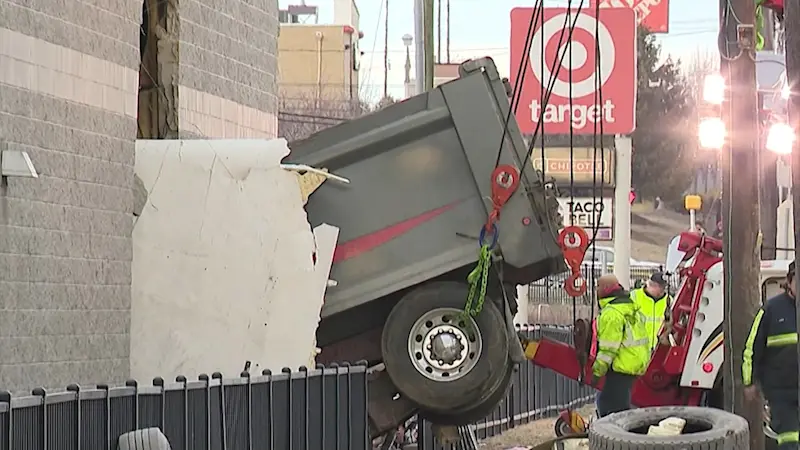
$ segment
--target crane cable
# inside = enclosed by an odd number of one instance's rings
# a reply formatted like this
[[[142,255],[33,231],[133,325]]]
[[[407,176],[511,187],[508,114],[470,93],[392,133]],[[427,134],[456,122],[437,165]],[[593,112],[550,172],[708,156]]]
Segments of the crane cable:
[[[464,310],[468,315],[476,316],[482,309],[488,284],[488,273],[491,265],[493,249],[498,240],[498,231],[494,225],[491,244],[484,243],[484,239],[492,219],[490,214],[486,227],[482,228],[479,237],[480,252],[476,266],[468,275],[467,279],[470,289]],[[512,92],[512,101],[503,127],[503,131],[496,158],[495,170],[498,168],[511,117],[516,112],[521,96],[521,92],[530,59],[530,49],[537,17],[543,25],[543,0],[537,0],[529,22],[523,56],[517,71],[519,76]],[[560,60],[554,61],[551,71],[552,75],[542,102],[543,107],[524,160],[520,167],[524,169],[528,162],[535,144],[535,137],[538,133],[541,126],[545,107],[548,103],[554,84],[561,69],[566,52],[562,52]],[[572,40],[572,36],[578,17],[571,25],[566,19],[560,35],[558,48],[561,48],[564,38],[566,29],[570,29],[568,40]],[[497,213],[499,205],[493,204],[493,214]],[[524,170],[520,170],[520,176],[524,177]],[[578,9],[578,15],[582,7],[582,2]],[[495,269],[501,279],[499,271]]]
[[[531,43],[535,34],[533,29],[538,18],[544,26],[543,13],[544,6],[542,0],[537,0],[532,12],[527,32],[523,55],[517,70],[517,79],[512,92],[512,101],[503,128],[495,163],[495,170],[499,165],[512,114],[516,113],[521,97],[521,93],[530,60]],[[470,292],[465,310],[469,315],[475,315],[481,311],[487,285],[488,271],[491,261],[491,251],[497,241],[497,230],[495,229],[491,247],[484,243],[485,229],[482,228],[480,242],[481,249],[477,266],[467,277],[470,287]],[[536,144],[536,137],[543,126],[543,120],[547,105],[560,72],[567,52],[562,51],[557,61],[553,61],[547,88],[542,83],[540,92],[542,106],[536,126],[530,140],[525,158],[520,166],[520,175],[526,178],[524,168],[529,162]],[[569,0],[564,25],[561,31],[557,48],[561,49],[564,42],[565,31],[568,30],[567,40],[571,43],[575,27],[583,7],[582,0],[578,5],[574,21],[570,21],[572,13],[572,0]],[[542,180],[546,179],[545,141],[542,135],[541,142]],[[599,71],[600,51],[599,44],[595,38],[595,80]],[[574,132],[570,126],[570,164],[574,163]],[[573,199],[574,167],[570,167],[570,194]],[[600,217],[593,226],[592,244],[595,240],[599,227]],[[541,73],[544,73],[544,52],[545,42],[542,38]],[[570,69],[570,107],[572,107],[572,74]],[[599,35],[599,22],[595,19],[595,36]],[[573,317],[576,313],[576,300],[573,298]],[[595,194],[595,180],[593,180],[593,202]],[[599,3],[596,7],[596,13],[599,17]],[[570,43],[569,47],[570,57],[572,54],[572,47]],[[603,84],[599,83],[598,89],[602,89]],[[596,144],[594,160],[596,166]],[[597,178],[594,170],[593,178]],[[602,119],[600,129],[602,134]],[[600,216],[604,213],[601,208]]]
[[[600,153],[600,178],[599,195],[602,201],[604,193],[605,173],[604,122],[601,115],[601,120],[593,122],[593,151],[592,174],[592,201],[595,206],[598,198],[597,185],[597,154],[598,132],[599,130]],[[594,101],[595,105],[603,105],[603,84],[599,76],[601,72],[601,51],[599,41],[599,28],[600,2],[595,2],[595,13],[596,17],[595,24],[595,84]],[[595,243],[605,209],[605,202],[602,202],[602,206],[592,225],[592,236],[590,242],[592,253],[592,262],[590,284],[592,291],[591,298],[595,298],[596,284],[596,275],[595,271],[596,257],[596,248]],[[594,318],[595,308],[595,302],[590,300],[590,325]],[[605,267],[606,262],[603,262],[603,270]]]

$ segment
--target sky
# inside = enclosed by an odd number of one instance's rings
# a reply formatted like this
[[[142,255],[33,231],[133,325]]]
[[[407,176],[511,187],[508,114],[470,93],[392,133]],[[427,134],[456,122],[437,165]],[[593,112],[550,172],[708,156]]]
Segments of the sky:
[[[413,0],[356,0],[360,15],[360,29],[365,34],[360,44],[361,50],[365,53],[361,62],[360,90],[364,99],[374,99],[382,96],[384,75],[383,53],[385,36],[384,27],[387,1],[389,18],[388,42],[390,67],[388,81],[390,95],[396,98],[402,98],[404,93],[403,81],[404,77],[405,49],[401,38],[405,34],[414,34],[413,10]],[[509,53],[510,11],[516,7],[531,7],[536,1],[504,0],[451,0],[450,60],[455,61],[487,55],[493,57],[503,76],[508,76],[510,66]],[[663,47],[664,57],[668,54],[674,59],[688,60],[699,54],[716,56],[716,33],[718,29],[718,2],[691,0],[661,0],[670,2],[670,33],[658,37]],[[306,0],[306,4],[319,7],[319,24],[330,23],[333,19],[333,0]],[[545,0],[545,7],[566,7],[566,0]],[[289,4],[299,4],[300,0],[280,0],[280,6],[285,7]],[[442,53],[445,48],[445,31],[442,31]],[[412,47],[412,66],[414,60]]]

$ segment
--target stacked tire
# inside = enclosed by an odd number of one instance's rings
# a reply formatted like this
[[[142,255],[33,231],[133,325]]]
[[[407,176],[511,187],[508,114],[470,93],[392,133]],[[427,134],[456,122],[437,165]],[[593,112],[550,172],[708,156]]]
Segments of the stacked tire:
[[[610,415],[592,422],[589,432],[589,450],[731,450],[749,450],[749,435],[748,424],[744,418],[718,409],[710,408],[672,406],[636,409]],[[683,434],[672,436],[647,436],[648,427],[670,417],[678,417],[687,421]]]

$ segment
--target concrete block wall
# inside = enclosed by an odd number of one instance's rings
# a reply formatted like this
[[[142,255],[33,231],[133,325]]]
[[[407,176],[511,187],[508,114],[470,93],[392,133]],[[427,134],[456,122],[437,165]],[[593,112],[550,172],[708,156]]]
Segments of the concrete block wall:
[[[73,383],[119,382],[130,374],[130,316],[134,145],[136,129],[140,33],[143,0],[0,0],[0,148],[27,150],[41,176],[37,179],[4,178],[0,184],[0,388],[18,392],[37,386],[60,387]],[[179,98],[179,125],[182,135],[216,137],[273,137],[277,134],[275,74],[277,67],[277,0],[181,0],[179,4],[180,35]]]
[[[130,276],[132,215],[132,185],[136,128],[136,98],[138,85],[140,0],[0,0],[0,140],[8,149],[27,150],[40,174],[38,179],[3,178],[0,188],[0,388],[18,392],[36,386],[52,387],[123,379],[129,372]]]
[[[276,95],[277,77],[278,0],[180,0],[178,8],[180,19],[180,84],[178,92],[180,110],[179,129],[181,137],[200,136],[219,138],[273,138],[277,136],[277,99]]]

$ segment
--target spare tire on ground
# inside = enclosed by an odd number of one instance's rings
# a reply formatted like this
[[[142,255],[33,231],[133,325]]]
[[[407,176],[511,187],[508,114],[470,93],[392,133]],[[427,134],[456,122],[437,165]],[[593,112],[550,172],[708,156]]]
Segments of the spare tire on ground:
[[[744,418],[719,409],[696,407],[670,406],[636,409],[610,415],[592,422],[589,431],[589,449],[594,450],[658,449],[663,450],[747,450],[749,446],[749,437],[748,424]],[[669,417],[678,417],[687,421],[682,434],[674,436],[647,436],[648,428]]]

